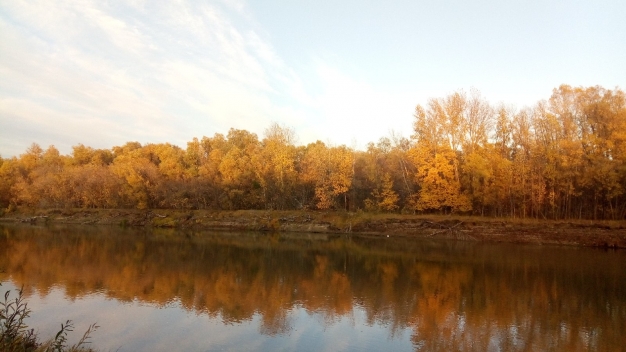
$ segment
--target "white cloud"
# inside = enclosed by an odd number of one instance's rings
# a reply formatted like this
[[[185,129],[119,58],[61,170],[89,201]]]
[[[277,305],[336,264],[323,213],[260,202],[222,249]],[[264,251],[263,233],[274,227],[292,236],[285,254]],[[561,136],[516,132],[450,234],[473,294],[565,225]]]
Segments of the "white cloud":
[[[198,4],[192,1],[115,4],[87,0],[59,2],[37,2],[15,1],[3,4],[0,22],[0,91],[4,98],[0,104],[0,154],[7,156],[20,154],[33,142],[56,145],[66,154],[71,146],[80,143],[106,149],[133,140],[144,142],[171,142],[182,146],[193,137],[227,131],[230,126],[259,133],[273,120],[285,121],[301,115],[293,101],[308,99],[302,89],[296,90],[296,100],[291,96],[290,88],[300,85],[296,74],[285,65],[267,40],[247,24],[248,15],[244,3],[237,1]]]
[[[615,59],[624,56],[615,34],[624,26],[618,17],[607,17],[605,11],[581,11],[589,21],[607,26],[600,41],[586,27],[572,32],[571,38],[582,38],[597,50],[588,51],[594,55],[580,55],[580,41],[560,41],[564,33],[547,28],[546,40],[500,45],[520,30],[505,30],[493,44],[473,45],[462,37],[481,38],[481,25],[460,37],[449,36],[454,30],[430,35],[428,19],[444,12],[464,20],[465,8],[455,15],[440,7],[423,8],[420,16],[427,21],[418,21],[412,16],[394,18],[388,27],[363,27],[364,19],[380,13],[380,6],[363,6],[363,12],[333,25],[319,6],[307,7],[271,5],[259,7],[245,0],[176,0],[105,2],[97,0],[15,0],[0,2],[0,96],[6,99],[0,121],[0,156],[20,155],[33,142],[52,141],[65,153],[72,144],[83,143],[102,148],[134,140],[142,142],[169,142],[183,146],[193,137],[227,131],[231,127],[261,133],[272,120],[294,127],[304,144],[318,139],[351,145],[354,139],[362,146],[387,134],[390,128],[409,135],[415,104],[424,104],[428,98],[445,96],[456,90],[476,86],[491,103],[515,103],[519,107],[549,97],[550,89],[562,83],[590,85],[601,84],[611,88],[620,81]],[[546,43],[553,42],[551,60],[536,60]],[[385,8],[389,13],[408,14],[404,5]],[[88,121],[93,130],[85,131],[85,124],[76,121]],[[519,19],[531,18],[534,12],[527,11]],[[76,138],[55,140],[67,134]],[[320,55],[326,59],[317,61],[312,55]]]

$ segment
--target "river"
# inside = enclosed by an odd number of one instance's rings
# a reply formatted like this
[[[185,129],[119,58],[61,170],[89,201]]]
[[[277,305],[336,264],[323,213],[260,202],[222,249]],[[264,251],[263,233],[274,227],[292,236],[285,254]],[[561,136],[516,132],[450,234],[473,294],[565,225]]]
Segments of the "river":
[[[321,234],[200,232],[89,226],[35,226],[0,224],[0,280],[2,293],[22,287],[32,315],[25,321],[43,339],[51,338],[68,318],[76,325],[69,342],[76,342],[92,322],[100,326],[92,335],[93,347],[103,351],[534,351],[617,351],[626,349],[626,251],[570,247],[499,244],[440,240],[433,238],[359,237]]]

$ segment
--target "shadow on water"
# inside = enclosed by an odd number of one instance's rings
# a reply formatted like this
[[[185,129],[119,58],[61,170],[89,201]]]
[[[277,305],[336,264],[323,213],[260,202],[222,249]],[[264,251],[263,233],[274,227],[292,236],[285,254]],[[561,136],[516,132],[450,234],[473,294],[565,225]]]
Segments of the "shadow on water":
[[[406,335],[412,350],[619,350],[626,344],[626,251],[606,251],[583,248],[483,244],[425,239],[402,239],[351,237],[317,234],[280,234],[185,232],[170,230],[151,231],[108,227],[47,227],[0,225],[0,280],[23,286],[26,293],[45,295],[60,287],[67,301],[98,293],[118,303],[140,302],[158,307],[178,306],[185,311],[218,319],[224,326],[259,320],[258,333],[263,336],[288,336],[294,329],[293,309],[304,311],[320,324],[325,325],[347,318],[355,322],[352,327],[379,325],[386,328],[389,340]],[[362,321],[354,317],[362,313]]]

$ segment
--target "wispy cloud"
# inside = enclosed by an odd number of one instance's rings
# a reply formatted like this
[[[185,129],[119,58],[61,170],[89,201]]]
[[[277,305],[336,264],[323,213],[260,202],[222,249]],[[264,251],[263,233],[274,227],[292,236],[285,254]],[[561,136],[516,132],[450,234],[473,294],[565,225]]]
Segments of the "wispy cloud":
[[[302,143],[320,140],[351,145],[354,139],[360,147],[387,134],[390,128],[410,135],[413,108],[431,97],[442,97],[457,90],[477,87],[489,101],[527,105],[549,96],[551,89],[561,84],[616,86],[625,81],[620,59],[625,56],[620,33],[624,33],[623,4],[563,6],[556,3],[527,6],[470,6],[460,1],[454,6],[425,6],[409,1],[383,5],[364,4],[356,14],[349,4],[337,5],[330,14],[326,5],[262,4],[245,0],[135,0],[121,1],[75,0],[0,0],[0,156],[20,155],[31,143],[54,144],[65,154],[78,142],[104,149],[130,141],[173,143],[182,146],[193,137],[226,132],[232,127],[260,133],[273,121],[294,127]],[[441,27],[441,18],[449,18],[455,25]],[[538,20],[547,26],[532,26]]]
[[[294,108],[271,101],[273,97],[289,94],[289,87],[298,84],[292,72],[275,53],[270,42],[248,24],[245,4],[238,1],[215,3],[140,1],[113,4],[98,1],[43,2],[14,1],[0,5],[0,119],[3,127],[0,131],[0,152],[3,156],[20,154],[30,143],[55,144],[64,152],[69,152],[71,144],[83,143],[104,149],[128,141],[184,143],[193,137],[227,131],[231,127],[260,131],[272,121]]]

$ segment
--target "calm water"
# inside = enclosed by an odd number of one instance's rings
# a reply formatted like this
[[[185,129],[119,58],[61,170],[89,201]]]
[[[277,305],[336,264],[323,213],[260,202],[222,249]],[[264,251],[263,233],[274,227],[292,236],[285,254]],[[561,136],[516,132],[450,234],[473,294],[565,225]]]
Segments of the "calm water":
[[[366,351],[471,351],[626,351],[626,251],[607,251],[581,248],[484,244],[417,239],[369,238],[318,235],[185,232],[127,230],[104,227],[45,227],[0,225],[0,292],[23,286],[32,315],[26,322],[44,338],[50,338],[65,320],[72,319],[76,327],[70,341],[76,341],[89,324],[97,322],[100,327],[93,335],[94,346],[104,351],[230,351]]]

